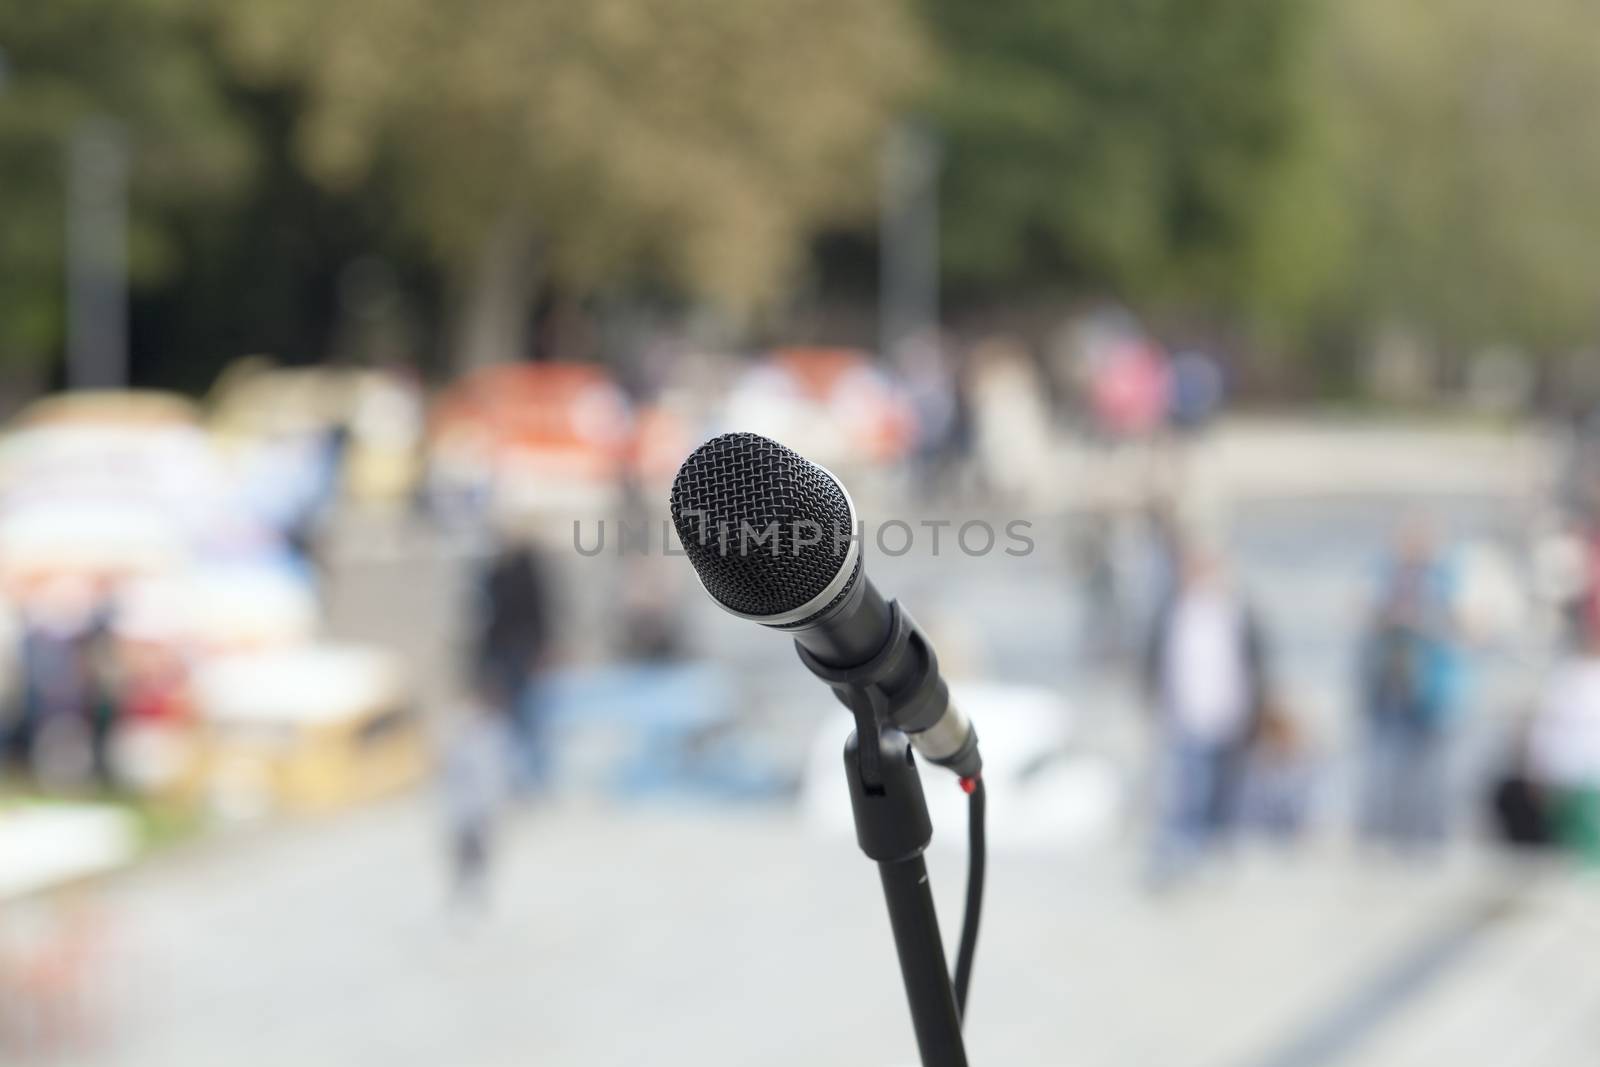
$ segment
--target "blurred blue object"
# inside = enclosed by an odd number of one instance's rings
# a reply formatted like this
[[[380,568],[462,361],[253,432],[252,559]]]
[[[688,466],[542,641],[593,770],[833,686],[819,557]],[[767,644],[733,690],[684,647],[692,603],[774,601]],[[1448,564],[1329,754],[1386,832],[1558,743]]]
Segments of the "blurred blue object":
[[[1222,371],[1215,360],[1205,353],[1189,350],[1174,356],[1171,369],[1170,414],[1173,425],[1180,429],[1193,430],[1201,428],[1217,414],[1225,398],[1225,384]]]
[[[676,796],[732,800],[770,799],[792,795],[797,787],[796,775],[752,732],[743,728],[735,709],[734,687],[725,667],[702,661],[665,664],[624,664],[555,670],[538,681],[535,698],[540,736],[549,747],[541,760],[561,787],[595,790],[630,799]]]

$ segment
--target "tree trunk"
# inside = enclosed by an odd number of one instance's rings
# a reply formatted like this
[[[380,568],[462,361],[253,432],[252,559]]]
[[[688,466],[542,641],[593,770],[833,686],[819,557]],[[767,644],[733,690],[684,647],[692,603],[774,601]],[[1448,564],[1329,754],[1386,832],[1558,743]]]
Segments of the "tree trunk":
[[[539,286],[539,247],[526,214],[518,208],[508,208],[482,241],[476,262],[465,273],[460,292],[455,333],[452,347],[453,365],[458,373],[495,363],[516,361],[530,356],[530,306]]]

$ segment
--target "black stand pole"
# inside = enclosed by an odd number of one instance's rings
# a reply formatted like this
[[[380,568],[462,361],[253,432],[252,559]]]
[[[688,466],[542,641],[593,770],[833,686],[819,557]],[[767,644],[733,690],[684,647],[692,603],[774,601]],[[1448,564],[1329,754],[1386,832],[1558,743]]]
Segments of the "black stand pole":
[[[882,727],[871,697],[852,702],[858,726],[846,743],[844,755],[858,842],[867,856],[878,863],[916,1037],[923,1067],[968,1067],[960,1020],[945,957],[923,855],[932,835],[931,822],[909,742],[901,731]],[[857,736],[864,733],[870,741],[864,749]]]

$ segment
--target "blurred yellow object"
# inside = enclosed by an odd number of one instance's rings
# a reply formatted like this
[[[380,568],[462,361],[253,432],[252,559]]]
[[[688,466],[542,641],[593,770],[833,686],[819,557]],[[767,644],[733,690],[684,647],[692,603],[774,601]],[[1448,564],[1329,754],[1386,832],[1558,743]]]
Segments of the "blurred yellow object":
[[[367,506],[398,508],[408,500],[416,485],[421,469],[419,454],[415,449],[386,449],[367,447],[358,444],[348,455],[343,485],[352,500]]]
[[[151,390],[104,390],[53,394],[30,403],[16,418],[12,428],[69,422],[80,422],[129,426],[194,425],[199,420],[195,403],[180,394]]]
[[[265,356],[251,356],[235,362],[217,379],[206,399],[213,431],[226,441],[275,435],[315,432],[343,418],[349,406],[349,375],[341,369],[325,367],[281,367]]]
[[[226,817],[246,818],[278,811],[300,814],[327,812],[385,795],[418,782],[427,766],[427,747],[420,723],[407,704],[399,666],[391,654],[372,648],[323,646],[226,656],[200,669],[195,684],[200,739],[192,789]]]
[[[354,501],[364,505],[391,506],[405,502],[414,489],[420,473],[420,453],[426,408],[418,382],[398,372],[364,368],[278,367],[268,357],[254,356],[237,361],[218,379],[207,399],[211,425],[226,450],[233,455],[252,444],[268,439],[314,436],[339,426],[348,430],[343,487]]]

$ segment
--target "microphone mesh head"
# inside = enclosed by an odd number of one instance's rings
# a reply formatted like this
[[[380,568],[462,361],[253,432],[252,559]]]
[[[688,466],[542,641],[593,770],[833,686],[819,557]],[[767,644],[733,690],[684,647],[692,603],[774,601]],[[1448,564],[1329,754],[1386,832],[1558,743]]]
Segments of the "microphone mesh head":
[[[710,595],[730,610],[750,616],[773,616],[791,612],[807,604],[826,589],[846,562],[852,531],[850,503],[840,485],[830,474],[786,447],[760,435],[740,432],[721,435],[702,444],[681,464],[669,498],[673,521],[684,550]]]

